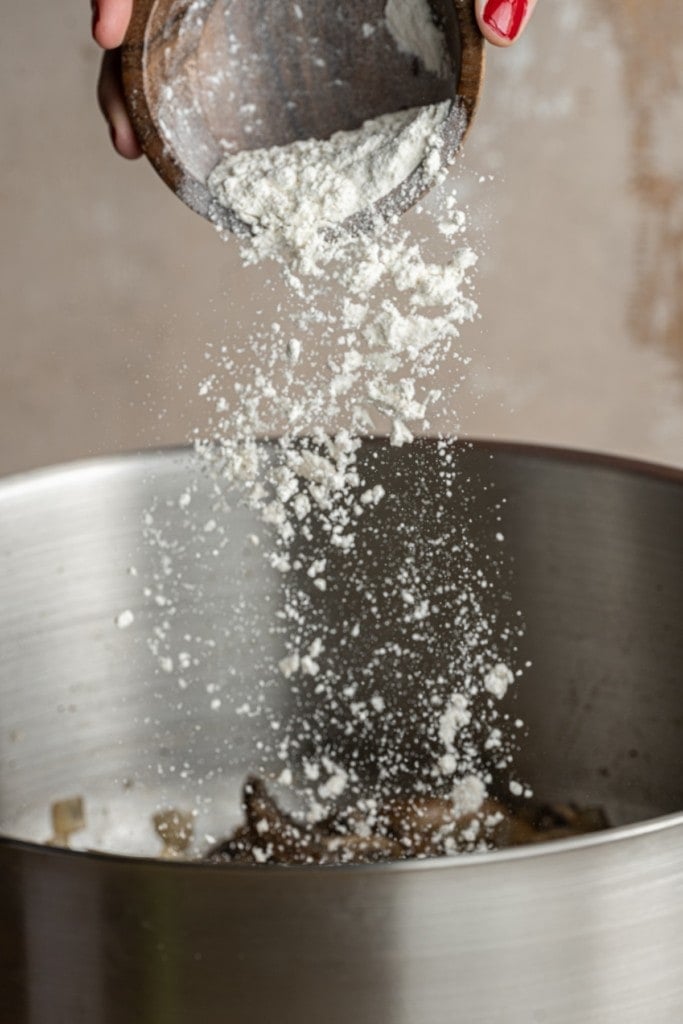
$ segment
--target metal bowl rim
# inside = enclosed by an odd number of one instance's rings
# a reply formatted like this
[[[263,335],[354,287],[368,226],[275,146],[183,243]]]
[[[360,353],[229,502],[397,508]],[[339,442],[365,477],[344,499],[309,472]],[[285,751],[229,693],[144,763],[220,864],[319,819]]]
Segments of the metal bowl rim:
[[[137,868],[162,866],[166,869],[187,872],[194,870],[232,874],[241,872],[298,873],[337,873],[437,871],[470,867],[482,868],[512,862],[574,854],[593,848],[631,841],[648,836],[683,829],[683,811],[569,839],[543,842],[507,849],[430,858],[388,862],[379,864],[305,865],[256,864],[250,865],[209,863],[198,860],[166,860],[155,857],[142,857],[95,850],[84,851],[53,847],[43,844],[0,835],[0,849],[89,862],[105,862]]]
[[[464,449],[473,448],[494,454],[507,454],[585,466],[645,477],[663,482],[683,485],[683,468],[662,463],[654,463],[626,456],[580,448],[570,448],[519,441],[471,437],[457,438],[455,444]],[[0,477],[0,500],[10,491],[53,483],[57,477],[62,481],[69,475],[81,476],[107,469],[113,475],[134,463],[149,462],[151,467],[162,459],[174,458],[185,459],[192,457],[193,449],[191,445],[169,445],[156,448],[140,449],[83,458],[17,472]],[[423,436],[415,439],[412,446],[418,448],[422,445],[432,445],[443,439],[436,436]],[[376,436],[363,437],[365,443],[380,447],[388,445],[388,438]],[[262,443],[273,444],[278,440],[275,436],[264,436],[257,439]]]

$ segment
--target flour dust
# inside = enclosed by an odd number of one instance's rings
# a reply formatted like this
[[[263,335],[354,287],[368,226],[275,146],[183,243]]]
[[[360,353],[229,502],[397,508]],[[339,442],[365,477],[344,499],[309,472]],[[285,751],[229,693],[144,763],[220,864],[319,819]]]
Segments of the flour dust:
[[[221,636],[212,605],[211,642],[226,658],[205,688],[209,710],[247,722],[256,739],[246,767],[262,771],[311,823],[321,820],[340,804],[366,814],[374,799],[388,795],[450,793],[456,812],[475,816],[493,787],[508,786],[517,727],[500,704],[519,672],[510,668],[522,624],[509,605],[504,557],[491,551],[491,539],[500,536],[502,507],[462,471],[458,445],[457,395],[471,360],[461,332],[478,317],[473,290],[477,256],[468,239],[467,215],[449,181],[445,127],[458,122],[458,108],[449,101],[381,116],[329,138],[225,155],[207,180],[215,204],[239,219],[241,254],[246,267],[263,262],[288,295],[275,311],[251,324],[240,344],[252,353],[246,370],[230,340],[208,351],[209,370],[199,389],[207,404],[207,422],[195,430],[196,466],[213,491],[212,513],[200,520],[192,515],[194,484],[178,499],[188,533],[182,549],[214,550],[218,562],[246,514],[249,524],[245,537],[268,582],[267,608],[238,597]],[[148,595],[162,611],[150,644],[159,674],[181,690],[192,686],[193,648],[208,638],[179,637],[174,620],[188,599],[177,563],[178,544],[169,545],[157,509],[151,509],[144,529],[161,559]],[[388,0],[385,25],[401,51],[414,53],[431,73],[443,73],[445,40],[426,3]],[[434,185],[441,188],[437,232],[430,235],[399,220],[409,187],[417,194]],[[489,823],[484,815],[469,828],[469,850],[486,848]],[[453,424],[448,436],[420,442],[436,416]],[[233,568],[224,587],[242,587]]]

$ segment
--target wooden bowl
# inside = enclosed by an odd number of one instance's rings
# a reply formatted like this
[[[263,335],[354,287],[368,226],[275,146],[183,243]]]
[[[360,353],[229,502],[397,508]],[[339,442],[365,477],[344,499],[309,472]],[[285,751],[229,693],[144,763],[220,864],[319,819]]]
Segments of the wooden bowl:
[[[444,125],[445,158],[453,158],[476,112],[484,71],[484,45],[474,17],[473,0],[431,0],[435,16],[443,27],[449,60],[443,75],[427,71],[421,61],[398,48],[384,21],[385,0],[299,0],[299,4],[282,0],[137,0],[122,54],[124,90],[129,111],[142,148],[162,178],[191,209],[236,231],[245,226],[230,212],[215,207],[206,184],[210,172],[227,153],[274,146],[308,138],[328,138],[336,131],[358,128],[365,120],[390,112],[458,98]],[[428,188],[418,169],[383,202],[402,213]]]

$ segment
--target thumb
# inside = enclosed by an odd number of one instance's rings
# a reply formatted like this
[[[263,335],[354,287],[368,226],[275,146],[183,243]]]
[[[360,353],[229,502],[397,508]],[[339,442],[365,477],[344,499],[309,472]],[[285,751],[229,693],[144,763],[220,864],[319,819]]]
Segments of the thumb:
[[[131,18],[133,6],[133,0],[91,0],[93,15],[93,34],[99,45],[106,49],[113,49],[119,47],[123,41]]]
[[[536,4],[536,0],[475,0],[475,6],[477,19],[481,32],[488,41],[497,46],[505,47],[517,40],[525,28]]]

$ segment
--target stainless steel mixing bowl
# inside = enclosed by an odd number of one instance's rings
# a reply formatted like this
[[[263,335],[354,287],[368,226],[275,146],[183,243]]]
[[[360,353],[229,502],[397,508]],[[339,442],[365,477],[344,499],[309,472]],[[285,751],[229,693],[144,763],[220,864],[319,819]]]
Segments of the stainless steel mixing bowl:
[[[531,848],[428,862],[332,869],[219,867],[48,848],[50,802],[79,793],[86,798],[89,824],[82,842],[115,850],[156,851],[148,818],[157,805],[196,806],[198,831],[226,831],[237,813],[239,785],[253,755],[254,723],[236,709],[248,698],[266,655],[277,656],[277,641],[261,628],[271,615],[278,581],[253,554],[251,514],[235,505],[218,542],[212,528],[189,540],[186,499],[178,501],[192,475],[191,509],[209,525],[217,496],[181,451],[106,459],[12,478],[0,486],[0,932],[0,1020],[9,1024],[177,1024],[218,1021],[295,1024],[533,1024],[680,1024],[683,1014],[683,479],[680,473],[600,457],[480,443],[459,453],[459,480],[442,521],[466,519],[482,566],[499,557],[498,529],[506,538],[500,571],[511,615],[521,608],[527,627],[518,658],[532,661],[508,708],[527,723],[516,767],[540,797],[603,805],[618,827],[599,835]],[[423,443],[402,451],[368,443],[363,455],[375,475],[392,479],[404,520],[418,530],[430,522],[438,469],[434,445]],[[148,642],[167,616],[172,636],[191,654],[185,690]],[[392,566],[391,503],[377,510],[387,547],[377,571]],[[460,553],[443,550],[443,573],[458,575]],[[291,697],[285,685],[270,695],[285,713]],[[353,597],[331,600],[326,615],[340,615]],[[136,617],[127,630],[113,624],[124,609]],[[156,547],[142,540],[142,528],[158,534]],[[415,679],[398,690],[408,706]]]

